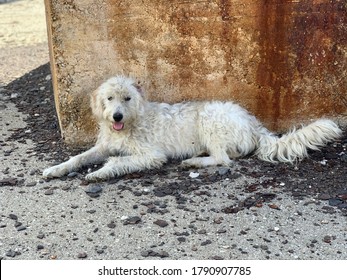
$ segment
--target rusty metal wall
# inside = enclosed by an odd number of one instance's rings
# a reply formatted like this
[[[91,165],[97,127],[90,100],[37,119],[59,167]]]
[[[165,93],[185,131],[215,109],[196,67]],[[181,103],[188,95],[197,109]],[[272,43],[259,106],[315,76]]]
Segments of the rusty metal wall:
[[[63,134],[67,143],[79,145],[92,142],[96,132],[89,108],[89,93],[108,77],[117,74],[131,75],[140,81],[150,100],[173,102],[185,100],[233,100],[239,102],[253,113],[271,129],[279,131],[284,130],[295,124],[323,116],[336,118],[346,124],[347,104],[347,5],[346,0],[182,0],[144,0],[140,1],[124,0],[45,0],[50,38],[52,68],[57,109]]]

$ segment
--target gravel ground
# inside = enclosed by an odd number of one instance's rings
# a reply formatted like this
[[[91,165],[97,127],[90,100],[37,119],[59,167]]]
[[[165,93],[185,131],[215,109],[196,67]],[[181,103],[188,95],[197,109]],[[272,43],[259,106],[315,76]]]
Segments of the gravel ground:
[[[347,171],[347,135],[318,152],[312,152],[309,158],[295,165],[263,163],[253,157],[239,160],[229,169],[219,167],[195,170],[181,169],[177,162],[171,162],[162,169],[128,175],[103,183],[89,184],[83,180],[85,173],[99,167],[93,166],[56,180],[42,180],[41,173],[45,167],[64,160],[80,151],[65,147],[61,139],[55,113],[47,50],[40,41],[32,45],[3,45],[0,50],[6,50],[6,71],[0,81],[0,121],[2,129],[0,139],[0,259],[230,259],[347,259]],[[4,5],[37,5],[38,10],[42,9],[42,1],[34,0],[0,5],[0,15]],[[21,63],[11,65],[11,55],[18,58],[22,54]],[[35,63],[27,57],[36,56]],[[4,19],[0,16],[0,25]]]

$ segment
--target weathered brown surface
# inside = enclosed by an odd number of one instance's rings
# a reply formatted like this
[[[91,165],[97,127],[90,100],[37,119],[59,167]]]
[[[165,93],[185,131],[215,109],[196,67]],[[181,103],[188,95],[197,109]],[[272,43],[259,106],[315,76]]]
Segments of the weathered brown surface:
[[[158,0],[145,0],[141,1],[119,0],[94,1],[89,0],[46,0],[49,30],[51,34],[53,77],[59,117],[64,137],[69,144],[81,144],[90,142],[95,134],[95,123],[91,121],[89,106],[89,93],[108,77],[117,74],[131,75],[140,81],[151,100],[170,102],[195,99],[211,99],[234,100],[246,107],[271,129],[280,130],[286,129],[293,124],[322,116],[345,118],[347,111],[347,2],[343,0],[338,1],[322,0],[212,0],[208,1]]]

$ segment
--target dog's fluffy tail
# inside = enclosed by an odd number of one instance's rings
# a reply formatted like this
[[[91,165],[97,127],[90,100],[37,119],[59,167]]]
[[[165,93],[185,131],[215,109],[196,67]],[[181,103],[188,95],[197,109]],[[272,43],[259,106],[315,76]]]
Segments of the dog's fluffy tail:
[[[256,154],[260,159],[271,162],[278,162],[276,161],[291,163],[304,158],[307,157],[307,148],[314,150],[319,150],[319,147],[323,146],[329,142],[338,138],[342,135],[342,131],[333,121],[325,119],[321,119],[299,129],[295,129],[279,138],[276,136],[264,130],[261,131],[259,137],[258,148]]]

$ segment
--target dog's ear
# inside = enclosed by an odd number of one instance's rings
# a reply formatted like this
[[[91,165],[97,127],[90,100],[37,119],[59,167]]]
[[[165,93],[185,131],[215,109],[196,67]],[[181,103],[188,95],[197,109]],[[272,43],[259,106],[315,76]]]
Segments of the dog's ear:
[[[103,111],[103,106],[102,101],[99,97],[99,89],[97,89],[91,93],[90,102],[91,107],[93,114],[97,117],[98,121],[100,119],[102,119]]]
[[[136,88],[137,92],[143,97],[144,97],[144,92],[142,88],[139,84],[134,82],[132,85]]]

